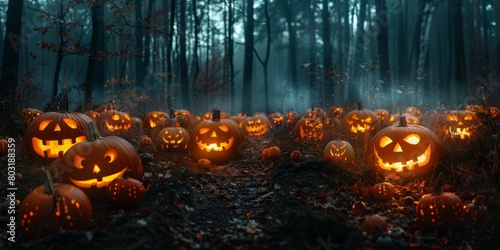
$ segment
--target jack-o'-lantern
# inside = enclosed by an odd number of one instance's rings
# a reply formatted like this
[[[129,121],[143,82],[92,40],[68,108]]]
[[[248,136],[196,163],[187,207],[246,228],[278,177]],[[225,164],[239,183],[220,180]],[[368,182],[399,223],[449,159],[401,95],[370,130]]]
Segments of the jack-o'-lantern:
[[[338,139],[328,142],[323,151],[323,158],[326,159],[330,159],[334,161],[344,162],[348,162],[351,161],[355,159],[355,153],[354,149],[351,144],[347,141],[341,140],[342,139]]]
[[[150,130],[150,134],[151,138],[157,138],[159,132],[165,128],[170,127],[182,127],[184,128],[188,127],[187,123],[186,116],[182,115],[182,112],[177,118],[173,109],[171,109],[170,112],[170,116],[159,121],[158,121],[156,126]]]
[[[322,121],[324,128],[328,130],[329,129],[335,129],[337,131],[341,129],[342,129],[342,121],[336,118],[327,118]]]
[[[265,159],[274,159],[278,158],[281,154],[281,149],[277,146],[274,146],[266,148],[262,151],[262,158]]]
[[[115,110],[106,110],[100,113],[100,114],[96,121],[97,126],[99,130],[102,134],[106,136],[111,135],[117,135],[121,133],[129,130],[132,126],[132,122],[131,118],[128,113]]]
[[[285,115],[285,124],[290,127],[294,127],[296,122],[300,119],[300,115],[295,111],[288,111]]]
[[[473,201],[468,203],[463,206],[462,210],[461,219],[462,217],[462,222],[466,223],[467,226],[473,228],[484,224],[487,220],[489,216],[488,206],[480,204],[479,199],[474,199]]]
[[[149,148],[153,146],[153,142],[151,138],[147,136],[144,136],[140,138],[139,143],[139,148],[141,149],[145,149]]]
[[[312,118],[317,120],[322,121],[327,118],[327,114],[323,109],[316,107],[317,108],[313,108],[306,110],[302,117],[305,118]]]
[[[271,114],[270,115],[269,113],[268,118],[271,123],[271,126],[274,127],[278,127],[282,126],[284,122],[283,116],[280,112],[276,112]]]
[[[394,124],[399,122],[401,116],[400,114],[392,113],[391,112],[388,122],[388,124]]]
[[[404,114],[402,115],[406,117],[406,120],[407,124],[419,125],[420,123],[420,118],[417,116],[409,114]]]
[[[298,150],[293,150],[290,154],[290,159],[292,163],[295,163],[301,160],[302,156],[302,153]]]
[[[476,116],[473,112],[466,110],[454,110],[452,111],[448,111],[445,115],[445,121],[442,127],[447,137],[452,138],[458,138],[462,140],[472,138],[475,128],[479,124]]]
[[[420,125],[407,125],[405,117],[400,117],[400,122],[398,126],[390,126],[379,131],[371,140],[368,149],[368,153],[370,164],[378,170],[384,173],[396,173],[404,178],[408,178],[414,176],[422,176],[433,170],[438,160],[438,157],[441,146],[441,142],[434,132],[427,128]]]
[[[294,129],[294,136],[296,140],[315,141],[320,141],[323,139],[324,135],[324,127],[322,123],[322,122],[312,118],[301,118],[300,120],[296,122]]]
[[[193,156],[197,159],[205,158],[214,163],[222,163],[239,158],[240,154],[239,149],[240,144],[244,141],[245,137],[244,133],[240,127],[233,121],[229,119],[220,119],[220,110],[214,109],[212,119],[199,122],[191,131],[190,136],[189,150]]]
[[[267,136],[271,128],[271,124],[269,120],[266,116],[256,115],[254,116],[245,118],[242,125],[243,130],[247,136],[252,137],[262,137]]]
[[[161,130],[158,134],[156,138],[156,142],[157,148],[164,150],[182,150],[187,149],[189,141],[189,134],[187,130],[181,127],[166,127]]]
[[[420,118],[422,116],[421,111],[418,107],[416,107],[410,106],[406,108],[406,112],[404,113],[410,114],[416,116]]]
[[[137,117],[131,117],[131,119],[132,125],[130,129],[130,133],[138,134],[142,134],[143,132],[143,122],[141,118]]]
[[[247,116],[247,114],[242,112],[238,112],[238,114],[237,112],[235,116],[242,117],[246,118]]]
[[[329,108],[327,112],[327,116],[331,118],[333,118],[342,119],[344,115],[344,111],[342,107],[338,106],[334,106],[334,107]]]
[[[187,110],[183,109],[177,109],[179,110],[175,110],[173,116],[178,119],[181,120],[185,121],[185,126],[181,126],[185,128],[186,128],[190,126],[192,122],[193,117],[191,113]],[[169,116],[172,117],[172,115]]]
[[[96,111],[92,110],[88,110],[83,113],[88,116],[95,122],[96,122],[98,117],[99,117],[100,113]]]
[[[18,224],[23,237],[30,241],[40,239],[50,234],[64,230],[85,230],[89,228],[91,224],[92,214],[92,205],[87,195],[80,189],[70,184],[58,183],[53,183],[49,171],[45,169],[46,181],[45,185],[40,186],[36,188],[29,194],[25,198],[21,203],[18,218],[19,222]]]
[[[168,117],[169,117],[166,112],[160,111],[149,111],[143,119],[143,127],[147,130],[149,130],[155,127],[159,121]]]
[[[29,158],[40,157],[50,159],[60,158],[69,148],[77,143],[85,141],[87,138],[87,123],[93,120],[82,113],[54,112],[47,112],[42,114],[28,125],[28,127],[23,138],[23,143],[26,154]]]
[[[138,180],[128,177],[126,173],[123,177],[116,178],[110,182],[106,189],[106,193],[105,194],[107,199],[112,205],[123,208],[126,207],[134,207],[140,205],[144,200],[146,191],[142,183]]]
[[[213,113],[211,112],[207,112],[203,115],[202,120],[211,120],[213,117]],[[220,114],[220,119],[228,119],[229,117],[228,113],[222,112]]]
[[[84,142],[75,145],[68,150],[61,160],[60,173],[64,182],[72,184],[83,189],[104,188],[113,180],[117,178],[122,177],[126,170],[130,170],[130,177],[135,179],[142,180],[143,174],[143,170],[141,160],[135,148],[126,140],[117,136],[113,136],[101,137],[94,122],[88,123],[88,139]]]
[[[385,109],[376,109],[372,111],[377,115],[377,116],[379,120],[380,120],[382,125],[386,125],[391,123],[389,123],[391,115],[389,111]]]
[[[374,112],[368,109],[364,109],[362,103],[358,101],[358,108],[347,113],[344,117],[344,122],[345,128],[350,135],[354,136],[374,133],[379,130],[380,125],[380,121],[377,116]]]
[[[432,193],[423,195],[419,200],[416,206],[416,221],[423,229],[432,230],[445,230],[459,226],[462,210],[464,205],[460,198],[456,194],[449,192],[434,192]]]
[[[39,116],[43,113],[43,111],[33,108],[26,108],[21,111],[21,116],[25,123],[28,124],[30,123]]]
[[[391,183],[387,182],[381,182],[383,183],[378,183],[373,186],[372,191],[372,195],[378,200],[384,201],[388,201],[392,199],[395,193],[395,191],[394,187]]]

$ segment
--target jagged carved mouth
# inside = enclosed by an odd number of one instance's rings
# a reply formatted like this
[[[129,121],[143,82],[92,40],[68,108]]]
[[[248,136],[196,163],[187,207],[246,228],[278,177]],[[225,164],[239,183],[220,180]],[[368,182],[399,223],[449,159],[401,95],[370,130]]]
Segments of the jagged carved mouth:
[[[431,145],[429,144],[425,151],[421,155],[417,156],[413,159],[409,160],[405,162],[386,162],[384,161],[380,158],[376,149],[374,150],[377,161],[379,167],[385,170],[391,170],[397,172],[402,172],[412,170],[414,170],[420,167],[427,165],[430,160],[431,152]]]
[[[335,151],[337,152],[332,151],[332,149],[329,150],[331,156],[336,157],[340,157],[344,155],[346,151],[345,149],[341,151],[337,150]]]
[[[220,151],[229,150],[232,146],[234,142],[234,137],[231,137],[228,141],[224,142],[210,143],[206,143],[200,140],[198,136],[196,136],[196,143],[199,149],[207,152]]]
[[[249,135],[253,136],[257,136],[264,135],[267,133],[268,129],[267,127],[247,127],[247,129],[246,129]]]
[[[470,138],[471,134],[471,132],[469,129],[469,127],[460,128],[456,128],[454,132],[453,129],[454,128],[449,127],[447,131],[446,129],[446,134],[451,135],[449,136],[453,138],[456,137],[460,137],[460,139]]]
[[[50,158],[56,158],[60,157],[72,146],[77,143],[82,142],[87,140],[87,137],[84,135],[73,138],[53,140],[42,140],[35,137],[32,138],[32,143],[34,151],[41,157]]]
[[[131,126],[132,125],[126,124],[114,124],[116,125],[109,124],[106,120],[105,124],[108,131],[113,132],[121,130],[128,130]]]
[[[76,180],[70,177],[69,178],[72,183],[76,186],[83,188],[91,188],[92,186],[96,186],[97,188],[101,188],[105,187],[113,180],[117,178],[121,178],[127,169],[128,168],[124,168],[123,170],[117,173],[110,175],[102,177],[99,179],[96,178],[87,180]]]
[[[170,149],[168,148],[176,149],[180,147],[184,141],[184,138],[182,138],[179,140],[167,140],[166,138],[162,138],[162,140],[166,143],[161,145],[163,147],[161,148]],[[188,146],[186,145],[184,148],[185,148]]]
[[[366,132],[369,128],[369,126],[368,125],[364,125],[358,124],[355,126],[351,126],[351,131],[352,133],[356,133],[360,132],[362,133]]]

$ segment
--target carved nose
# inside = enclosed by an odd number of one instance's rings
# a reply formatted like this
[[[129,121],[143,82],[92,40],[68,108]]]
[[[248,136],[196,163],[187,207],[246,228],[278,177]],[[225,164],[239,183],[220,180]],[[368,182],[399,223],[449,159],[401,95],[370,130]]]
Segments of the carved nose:
[[[211,137],[217,137],[216,132],[214,130],[211,135]]]
[[[97,164],[95,164],[93,170],[94,173],[99,173],[100,171],[100,169]]]
[[[399,143],[396,143],[396,144],[393,151],[396,152],[403,152],[403,151]]]

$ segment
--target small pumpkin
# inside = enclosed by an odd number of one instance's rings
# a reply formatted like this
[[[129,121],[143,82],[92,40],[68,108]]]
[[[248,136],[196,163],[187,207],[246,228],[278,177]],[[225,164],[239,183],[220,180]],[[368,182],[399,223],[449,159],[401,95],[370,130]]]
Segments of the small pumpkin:
[[[21,110],[21,117],[26,124],[28,124],[30,123],[43,113],[41,110],[33,108],[26,108]]]
[[[90,227],[92,216],[92,206],[90,201],[86,194],[80,189],[70,184],[58,183],[53,183],[52,178],[48,170],[44,169],[46,180],[45,184],[36,188],[29,194],[25,198],[21,203],[18,216],[19,224],[19,228],[25,238],[29,241],[37,240],[57,231],[68,230],[84,230]]]
[[[139,148],[143,149],[152,147],[153,146],[153,142],[151,138],[147,136],[144,136],[140,138],[139,143]]]
[[[300,115],[295,111],[288,111],[285,115],[285,124],[290,127],[294,127],[296,123],[300,118]]]
[[[395,191],[394,187],[391,183],[387,182],[382,182],[374,185],[372,189],[372,194],[377,200],[384,201],[388,201],[392,199],[395,193]]]
[[[330,107],[327,111],[327,116],[331,118],[342,119],[344,115],[344,109],[342,107],[338,106],[332,106],[334,107]]]
[[[187,129],[188,128],[193,125],[193,119],[195,119],[191,113],[191,112],[185,109],[177,109],[179,110],[175,110],[173,116],[174,117],[178,120],[184,122],[181,122],[181,126]],[[169,116],[172,118],[172,115]]]
[[[154,128],[150,129],[150,134],[151,138],[157,138],[157,137],[161,130],[168,127],[180,127],[187,128],[188,126],[187,120],[185,120],[186,116],[183,115],[175,116],[175,112],[172,108],[170,111],[170,116],[166,118],[159,120]]]
[[[88,116],[95,122],[96,122],[98,117],[99,117],[100,113],[94,110],[88,110],[83,113]]]
[[[290,160],[294,163],[295,163],[301,160],[302,156],[302,153],[298,150],[293,150],[290,154]]]
[[[446,119],[445,126],[441,128],[444,129],[446,135],[450,138],[458,138],[462,140],[472,138],[475,128],[479,124],[476,116],[473,112],[466,110],[454,110],[452,111],[448,111],[445,116]]]
[[[112,205],[123,208],[131,207],[135,207],[141,204],[144,200],[146,191],[141,181],[136,179],[130,178],[126,174],[120,178],[116,178],[110,182],[106,189],[106,195],[107,199]]]
[[[268,118],[271,123],[272,127],[279,127],[283,125],[284,121],[283,115],[279,112],[275,112],[268,115]]]
[[[181,127],[166,127],[161,130],[158,134],[156,138],[156,142],[157,148],[164,150],[182,150],[187,149],[190,138],[187,130]]]
[[[143,170],[141,160],[135,148],[126,140],[117,136],[113,136],[101,137],[94,122],[91,122],[87,125],[88,129],[88,140],[75,145],[68,150],[61,160],[60,173],[64,182],[72,184],[85,190],[94,188],[101,189],[107,187],[112,180],[122,177],[127,170],[130,170],[130,177],[141,181],[143,176]]]
[[[317,107],[315,108],[313,108],[306,110],[302,117],[305,118],[312,118],[317,120],[322,121],[328,117],[326,112],[322,109]]]
[[[432,193],[423,195],[419,200],[416,206],[416,220],[422,228],[430,230],[444,230],[455,227],[459,225],[462,211],[464,205],[460,198],[456,194],[449,192],[434,192]]]
[[[192,130],[190,134],[190,142],[188,147],[192,155],[197,159],[205,158],[210,160],[211,162],[220,163],[226,162],[240,157],[239,146],[244,141],[245,137],[244,133],[240,127],[233,121],[229,119],[220,119],[220,110],[214,109],[212,119],[199,122]]]
[[[99,130],[102,134],[106,136],[111,135],[119,135],[120,133],[128,131],[132,126],[132,119],[128,113],[112,109],[106,110],[100,113],[99,117],[96,120],[96,124]]]
[[[378,229],[382,232],[384,232],[388,229],[388,225],[386,219],[381,216],[377,214],[366,217],[362,224],[362,230],[368,233],[368,234],[372,234],[376,233]]]
[[[169,117],[166,112],[156,110],[155,111],[151,111],[147,113],[143,119],[143,125],[144,129],[149,130],[155,127],[159,121],[168,117]]]
[[[258,115],[253,115],[255,116],[245,118],[245,119],[242,124],[243,131],[245,132],[247,136],[252,137],[263,137],[267,136],[271,128],[271,123],[267,117],[266,116]]]
[[[438,162],[441,146],[441,142],[434,132],[427,128],[419,125],[407,125],[405,116],[400,118],[400,122],[398,126],[392,126],[384,128],[374,135],[369,144],[368,149],[369,164],[384,173],[395,173],[404,178],[409,178],[413,176],[421,176],[425,175],[433,170]]]
[[[377,116],[374,112],[368,109],[364,109],[362,103],[358,101],[358,108],[347,113],[344,117],[344,124],[348,134],[355,136],[361,134],[369,134],[376,133],[380,126],[380,121]]]
[[[355,158],[355,153],[354,149],[351,144],[347,141],[341,140],[342,139],[338,139],[328,142],[323,151],[323,158],[325,159],[329,159],[335,161],[346,162],[353,161]]]
[[[243,127],[243,123],[246,118],[246,116],[244,117],[245,116],[240,116],[234,115],[236,116],[231,116],[228,118],[236,122],[241,128]]]
[[[202,158],[197,161],[197,166],[205,169],[210,169],[212,166],[212,164],[210,160]]]
[[[391,123],[389,123],[391,115],[389,111],[385,109],[376,109],[372,111],[377,115],[377,116],[379,120],[380,120],[382,125],[386,125]]]
[[[413,115],[420,118],[422,115],[421,110],[417,107],[412,106],[408,106],[405,113]]]
[[[479,199],[474,199],[474,200],[464,205],[462,209],[462,215],[461,213],[462,222],[466,223],[464,224],[473,228],[479,226],[483,224],[488,220],[489,216],[489,211],[487,206],[482,204],[480,204]]]
[[[274,146],[266,148],[262,151],[262,158],[265,159],[274,159],[278,158],[281,154],[281,149],[277,146]]]
[[[324,135],[324,127],[322,122],[318,120],[311,118],[301,118],[300,120],[296,122],[294,129],[294,136],[296,140],[315,141],[320,141],[323,139]]]

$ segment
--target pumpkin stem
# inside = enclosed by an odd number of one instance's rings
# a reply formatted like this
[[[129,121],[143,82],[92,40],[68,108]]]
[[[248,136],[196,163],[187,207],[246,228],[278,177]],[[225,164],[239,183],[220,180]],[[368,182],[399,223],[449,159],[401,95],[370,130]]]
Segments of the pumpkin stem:
[[[442,176],[442,172],[441,174],[440,172],[436,179],[433,189],[432,194],[437,194],[441,193],[441,187],[443,182],[441,176]]]
[[[90,121],[92,122],[87,123],[87,141],[93,141],[102,138],[102,137],[99,133],[96,123],[94,121]]]
[[[47,194],[55,194],[56,192],[55,188],[54,188],[52,176],[50,173],[50,172],[46,167],[42,167],[42,169],[44,172],[46,177],[45,184],[44,193]]]
[[[406,127],[408,126],[406,120],[406,116],[401,116],[400,118],[398,127]]]
[[[220,119],[220,110],[218,109],[213,109],[212,116],[212,121],[219,121]]]
[[[357,104],[357,110],[363,110],[363,102],[362,101],[358,101]]]

